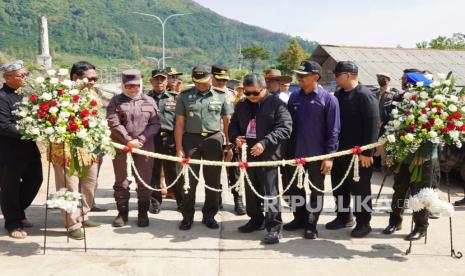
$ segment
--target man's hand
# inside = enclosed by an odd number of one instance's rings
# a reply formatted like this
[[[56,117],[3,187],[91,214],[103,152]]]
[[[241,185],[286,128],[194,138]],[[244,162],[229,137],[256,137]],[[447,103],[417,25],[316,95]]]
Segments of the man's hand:
[[[134,140],[129,141],[126,146],[127,146],[131,148],[136,148],[138,149],[142,147],[143,146],[143,142],[142,144],[138,139],[134,139]]]
[[[323,160],[321,164],[321,173],[324,174],[328,174],[331,170],[333,165],[333,161],[331,160]]]
[[[185,158],[185,154],[183,150],[184,149],[179,149],[181,150],[176,150],[176,156],[179,158]]]
[[[233,153],[232,149],[227,149],[229,150],[224,151],[224,161],[229,162],[233,159]]]
[[[262,144],[260,143],[255,144],[251,149],[251,152],[250,152],[252,156],[259,156],[264,152],[264,148]]]
[[[369,168],[373,163],[373,158],[371,157],[366,156],[362,155],[360,155],[359,158],[360,162],[361,160],[362,167],[367,168]]]
[[[245,141],[245,136],[240,136],[238,137],[237,137],[235,141],[236,145],[237,150],[238,149],[241,148]]]

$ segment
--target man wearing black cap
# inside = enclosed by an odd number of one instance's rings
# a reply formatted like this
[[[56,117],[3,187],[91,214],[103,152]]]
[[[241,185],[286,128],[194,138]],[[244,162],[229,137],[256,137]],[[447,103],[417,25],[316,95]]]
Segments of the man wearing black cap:
[[[341,124],[341,130],[339,138],[339,150],[345,150],[374,143],[378,140],[378,132],[379,116],[378,101],[375,95],[366,87],[358,82],[358,68],[355,63],[348,61],[342,61],[337,63],[334,72],[336,79],[336,84],[341,88],[334,94],[339,101]],[[333,192],[336,201],[337,213],[337,218],[326,224],[326,228],[332,230],[353,226],[354,222],[351,214],[350,207],[351,195],[355,197],[354,208],[355,206],[354,214],[356,218],[356,227],[352,230],[351,237],[363,237],[369,234],[372,230],[370,225],[372,205],[371,198],[371,181],[373,158],[373,150],[366,150],[360,154],[360,179],[358,183],[353,180],[353,172],[351,171],[341,187]],[[335,187],[341,182],[348,168],[352,156],[344,156],[335,159],[331,174],[332,186]]]
[[[153,89],[147,94],[154,99],[158,107],[161,126],[161,130],[154,138],[156,152],[162,154],[176,156],[174,136],[175,113],[177,93],[166,90],[168,79],[167,70],[152,70],[152,76],[150,80]],[[161,179],[162,167],[164,173],[166,184],[171,185],[179,173],[179,168],[175,162],[158,159],[154,159],[151,185],[157,189],[161,189]],[[162,193],[155,190],[152,194],[151,205],[149,211],[154,214],[160,213],[160,205],[162,202]],[[173,187],[169,189],[175,196],[179,211],[182,204],[182,182],[178,181]]]
[[[303,158],[335,153],[338,148],[338,138],[340,131],[340,122],[339,105],[336,97],[331,94],[318,85],[322,70],[320,65],[313,61],[304,61],[298,70],[294,70],[297,76],[301,90],[291,95],[288,104],[288,108],[293,120],[293,130],[289,147],[288,154],[290,158]],[[296,196],[293,200],[291,197],[291,204],[297,205],[298,201],[300,206],[295,206],[294,213],[294,220],[284,226],[284,230],[295,230],[305,227],[304,237],[308,239],[313,239],[317,238],[318,232],[316,228],[317,224],[323,205],[323,194],[311,186],[311,192],[309,208],[307,208],[305,190],[296,188],[296,183],[291,183],[290,195]],[[307,170],[311,183],[321,190],[324,190],[324,181],[326,176],[331,170],[334,161],[328,160],[313,162],[305,165],[305,169]]]
[[[17,118],[13,114],[22,98],[16,91],[21,88],[26,86],[26,80],[29,74],[22,61],[19,60],[1,67],[0,71],[3,75],[5,82],[0,92],[0,169],[1,207],[5,222],[5,227],[11,237],[17,239],[23,239],[28,236],[23,227],[31,227],[32,224],[26,217],[25,211],[31,204],[38,192],[42,182],[42,172],[41,155],[35,142],[21,139],[21,134],[16,127],[16,122]]]
[[[229,97],[231,101],[235,98],[235,93],[229,89],[226,85],[229,79],[229,70],[226,66],[220,65],[213,65],[211,72],[213,76],[212,81],[212,85],[216,88],[225,91],[227,97]],[[232,192],[234,199],[235,211],[236,215],[245,215],[246,212],[244,207],[242,198],[234,188],[231,192]],[[227,167],[228,183],[230,187],[236,184],[240,173],[238,167]],[[239,161],[239,154],[236,150],[233,156],[233,161]],[[220,206],[221,210],[223,208],[222,197],[221,193],[219,198]]]
[[[211,84],[211,74],[209,69],[202,67],[195,67],[192,72],[192,79],[195,85],[193,88],[181,93],[178,99],[175,111],[176,115],[175,132],[176,154],[179,158],[205,159],[203,160],[221,161],[224,154],[228,162],[232,157],[232,148],[229,143],[228,134],[228,130],[232,109],[231,102],[223,91],[213,88]],[[182,209],[183,219],[179,228],[182,230],[188,230],[192,227],[195,209],[194,210],[196,188],[198,181],[191,175],[189,180],[190,188],[184,195]],[[202,222],[209,228],[214,229],[220,228],[214,217],[217,214],[219,206],[218,193],[205,188],[205,202],[202,210],[203,216]],[[205,183],[209,186],[218,189],[221,187],[220,181],[221,167],[211,166],[203,166],[203,172]],[[195,174],[199,175],[200,167],[197,165],[192,165]],[[225,133],[226,139],[222,136],[221,130]],[[223,129],[221,129],[221,120],[223,123]]]

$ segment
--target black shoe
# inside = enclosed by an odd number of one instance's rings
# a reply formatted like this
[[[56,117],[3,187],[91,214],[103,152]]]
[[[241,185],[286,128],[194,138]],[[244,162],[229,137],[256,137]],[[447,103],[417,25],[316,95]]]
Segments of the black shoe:
[[[179,229],[182,230],[186,231],[187,230],[191,229],[193,224],[193,219],[184,218],[181,222],[179,226]]]
[[[236,215],[241,216],[246,214],[246,211],[244,206],[243,201],[241,196],[234,196],[234,203],[235,207],[234,210]]]
[[[354,226],[355,224],[354,220],[351,218],[348,220],[343,220],[339,218],[336,217],[333,221],[330,222],[325,225],[326,229],[331,230],[336,230],[344,228],[348,228]]]
[[[90,211],[93,212],[106,212],[109,210],[102,207],[100,207],[94,204],[91,209]]]
[[[276,244],[280,242],[278,241],[282,238],[282,234],[280,230],[276,231],[271,231],[266,234],[262,241],[263,241],[264,244]]]
[[[138,219],[137,223],[138,227],[148,227],[149,225],[149,219],[147,213],[148,212],[143,212],[138,214]]]
[[[398,225],[389,224],[382,232],[383,234],[390,235],[397,231],[401,230],[402,228],[402,226],[400,224]]]
[[[206,225],[208,228],[213,229],[218,229],[219,227],[219,226],[216,220],[212,217],[208,218],[204,218],[202,219],[202,223]]]
[[[316,239],[318,236],[318,232],[315,225],[309,223],[305,230],[304,234],[304,238],[307,239]]]
[[[159,214],[160,212],[160,203],[156,200],[152,199],[149,207],[149,212],[152,214]]]
[[[305,228],[306,225],[305,220],[301,219],[294,218],[291,222],[288,223],[283,226],[283,230],[288,231],[296,231],[296,230]]]
[[[426,235],[426,231],[421,231],[417,229],[415,229],[404,239],[407,241],[414,241],[419,240]]]
[[[368,235],[372,230],[373,229],[369,226],[371,225],[363,224],[357,224],[355,228],[352,230],[351,235],[352,237],[357,238],[362,238]]]
[[[459,207],[465,206],[465,198],[462,199],[454,202],[454,206]]]
[[[238,231],[242,233],[250,233],[256,231],[260,231],[265,229],[265,226],[263,222],[262,223],[258,223],[251,220],[249,220],[246,224],[239,227],[238,226]]]

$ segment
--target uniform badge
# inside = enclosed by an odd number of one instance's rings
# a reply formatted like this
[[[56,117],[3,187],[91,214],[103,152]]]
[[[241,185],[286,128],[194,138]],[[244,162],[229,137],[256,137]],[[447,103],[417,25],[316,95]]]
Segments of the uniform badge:
[[[191,111],[191,113],[190,111],[188,115],[190,116],[188,117],[193,117],[194,115],[195,114]]]

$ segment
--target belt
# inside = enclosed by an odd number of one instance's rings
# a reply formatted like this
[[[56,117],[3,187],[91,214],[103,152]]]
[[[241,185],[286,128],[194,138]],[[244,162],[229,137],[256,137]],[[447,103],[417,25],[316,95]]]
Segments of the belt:
[[[162,137],[166,137],[172,135],[174,132],[173,131],[163,130],[161,131],[160,131],[159,135]]]
[[[204,132],[200,133],[187,133],[191,135],[196,135],[201,136],[207,138],[205,137],[209,137],[218,133],[219,132]]]

